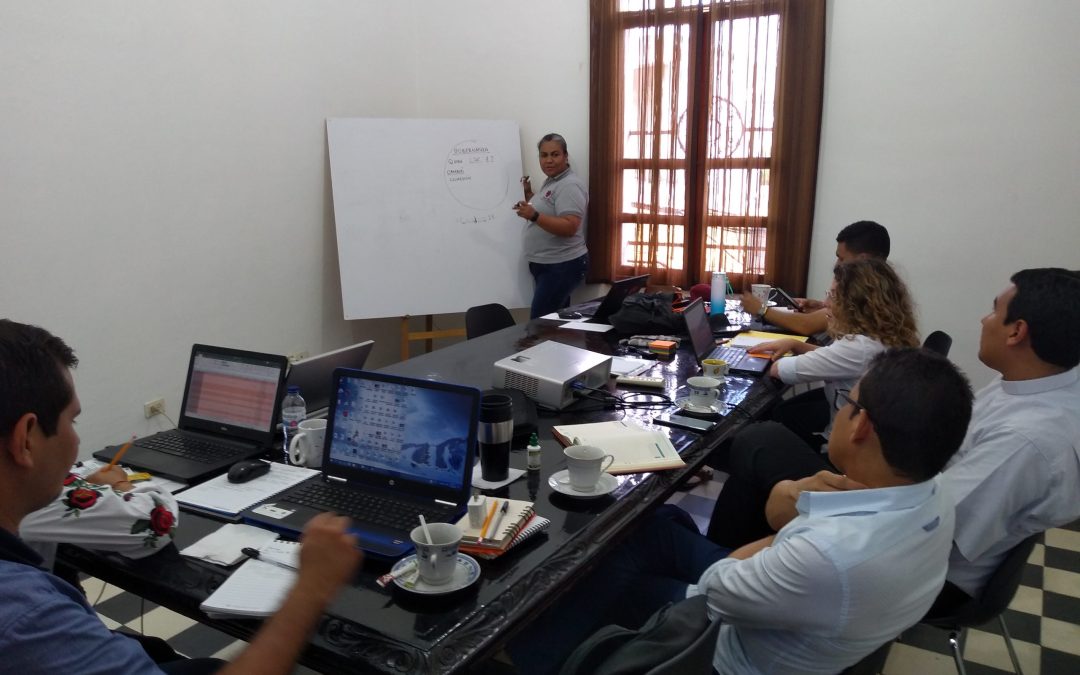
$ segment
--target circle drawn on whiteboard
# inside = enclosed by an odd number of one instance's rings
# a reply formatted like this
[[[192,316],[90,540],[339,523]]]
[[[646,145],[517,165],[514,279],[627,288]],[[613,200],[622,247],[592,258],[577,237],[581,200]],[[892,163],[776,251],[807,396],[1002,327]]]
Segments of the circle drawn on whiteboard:
[[[477,210],[486,210],[495,208],[502,203],[507,193],[509,182],[507,175],[496,153],[488,143],[473,139],[457,142],[451,149],[446,159],[444,169],[444,181],[452,197],[462,205]]]

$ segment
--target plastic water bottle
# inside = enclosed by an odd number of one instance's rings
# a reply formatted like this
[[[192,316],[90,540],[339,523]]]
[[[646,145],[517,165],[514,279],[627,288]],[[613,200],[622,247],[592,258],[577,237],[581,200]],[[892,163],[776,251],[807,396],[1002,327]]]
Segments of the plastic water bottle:
[[[284,438],[285,460],[288,464],[288,449],[290,441],[297,431],[298,424],[305,420],[307,414],[306,403],[301,395],[299,386],[289,386],[286,395],[282,400],[281,411],[281,416]]]
[[[719,271],[713,273],[711,282],[710,311],[710,315],[721,315],[725,313],[726,307],[726,294],[728,283],[726,273]]]

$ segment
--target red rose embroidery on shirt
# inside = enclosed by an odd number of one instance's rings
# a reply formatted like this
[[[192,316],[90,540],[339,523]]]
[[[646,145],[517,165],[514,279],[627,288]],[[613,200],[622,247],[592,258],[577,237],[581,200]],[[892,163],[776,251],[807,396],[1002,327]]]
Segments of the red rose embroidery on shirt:
[[[102,493],[89,488],[81,487],[72,490],[68,492],[64,500],[65,505],[70,509],[85,510],[95,505]]]
[[[69,473],[63,482],[63,486],[69,486],[80,479],[78,475],[71,473]]]
[[[164,505],[158,505],[151,511],[150,518],[150,527],[157,535],[162,536],[169,533],[173,528],[175,521],[175,517]]]

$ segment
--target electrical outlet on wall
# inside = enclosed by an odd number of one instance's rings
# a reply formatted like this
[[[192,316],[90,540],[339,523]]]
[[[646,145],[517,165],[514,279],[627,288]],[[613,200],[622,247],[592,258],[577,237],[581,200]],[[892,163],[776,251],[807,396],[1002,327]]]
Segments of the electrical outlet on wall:
[[[146,418],[151,418],[157,415],[165,413],[165,402],[164,398],[158,398],[144,403],[144,414]]]
[[[290,364],[295,363],[306,358],[310,355],[308,351],[298,351],[287,355],[287,358]]]

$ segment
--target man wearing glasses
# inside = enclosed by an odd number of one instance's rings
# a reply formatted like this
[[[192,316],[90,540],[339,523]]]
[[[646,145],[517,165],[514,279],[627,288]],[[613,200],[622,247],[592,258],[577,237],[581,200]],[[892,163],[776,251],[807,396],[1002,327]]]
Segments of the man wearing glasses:
[[[983,363],[1001,374],[976,394],[973,417],[963,444],[943,473],[956,503],[956,531],[947,582],[938,606],[943,609],[976,596],[1009,550],[1031,535],[1072,522],[1080,517],[1080,376],[1080,272],[1056,268],[1026,269],[1013,275],[1008,286],[994,298],[992,311],[983,318],[978,355]],[[710,526],[710,539],[724,546],[737,547],[783,526],[792,509],[774,510],[779,503],[791,503],[800,492],[846,490],[855,487],[850,478],[835,473],[826,459],[795,438],[791,443],[777,444],[775,434],[764,435],[756,424],[734,439],[731,474],[717,503],[724,502],[724,521]],[[838,391],[834,402],[838,407],[851,403],[852,393]],[[773,504],[773,513],[763,507],[767,500]]]
[[[716,545],[682,522],[687,516],[675,507],[663,506],[569,595],[531,625],[526,638],[511,643],[508,650],[522,674],[556,672],[570,650],[598,628],[611,622],[635,629],[664,604],[704,594],[710,619],[722,620],[713,660],[716,673],[835,673],[865,657],[925,614],[944,582],[953,533],[953,508],[936,475],[959,447],[970,419],[972,395],[967,379],[945,358],[913,347],[879,353],[853,391],[844,394],[828,447],[830,460],[846,474],[842,491],[806,491],[775,496],[768,509],[789,521],[779,532],[731,551]]]

